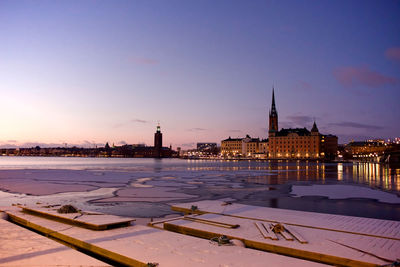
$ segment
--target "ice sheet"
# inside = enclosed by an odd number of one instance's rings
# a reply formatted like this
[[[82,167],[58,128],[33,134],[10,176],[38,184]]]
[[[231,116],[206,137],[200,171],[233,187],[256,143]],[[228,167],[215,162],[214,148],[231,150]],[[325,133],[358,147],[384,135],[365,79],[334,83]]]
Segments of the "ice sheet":
[[[310,196],[324,196],[333,199],[361,198],[371,199],[375,199],[381,202],[396,204],[400,204],[400,197],[394,194],[360,186],[346,185],[315,185],[301,186],[296,185],[292,186],[292,193],[295,197]]]

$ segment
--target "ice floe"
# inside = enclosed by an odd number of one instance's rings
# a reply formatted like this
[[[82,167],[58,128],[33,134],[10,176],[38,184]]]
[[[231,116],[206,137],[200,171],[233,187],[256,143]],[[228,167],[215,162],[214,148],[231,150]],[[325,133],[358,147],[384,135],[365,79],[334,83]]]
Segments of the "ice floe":
[[[317,184],[304,186],[294,185],[293,184],[291,193],[294,194],[294,197],[311,196],[324,196],[333,199],[363,198],[370,199],[375,199],[381,202],[396,204],[400,204],[400,197],[394,194],[360,186],[346,185],[318,185]]]

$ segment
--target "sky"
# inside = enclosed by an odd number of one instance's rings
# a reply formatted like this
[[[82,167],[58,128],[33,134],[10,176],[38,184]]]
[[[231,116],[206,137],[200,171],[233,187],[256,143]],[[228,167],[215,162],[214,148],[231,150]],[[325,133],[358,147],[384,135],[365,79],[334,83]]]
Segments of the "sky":
[[[392,138],[400,136],[400,1],[381,0],[311,1],[244,1],[231,0],[105,1],[96,0],[76,1],[28,1],[0,0],[0,147],[74,145],[90,147],[108,142],[115,145],[144,143],[152,146],[157,123],[160,123],[164,145],[186,149],[194,147],[197,142],[219,142],[228,137],[242,137],[248,134],[253,137],[266,138],[273,86],[274,88],[280,128],[311,127],[314,119],[321,133],[338,135],[339,143],[372,138]]]

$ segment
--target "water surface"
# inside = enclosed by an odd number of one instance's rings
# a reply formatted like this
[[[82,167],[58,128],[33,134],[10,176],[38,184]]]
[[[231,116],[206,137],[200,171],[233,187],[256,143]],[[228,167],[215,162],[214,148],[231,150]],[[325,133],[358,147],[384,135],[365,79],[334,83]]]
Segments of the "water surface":
[[[114,214],[138,217],[155,217],[170,214],[170,203],[199,201],[200,200],[229,198],[238,203],[281,208],[387,219],[400,220],[400,203],[395,201],[400,193],[400,169],[373,163],[326,163],[311,161],[229,161],[166,159],[98,158],[30,157],[0,157],[0,189],[8,194],[0,198],[0,206],[15,201],[31,203],[32,201],[63,202],[73,203],[86,209],[97,210]],[[318,192],[312,185],[327,186]],[[301,194],[296,196],[294,189],[301,189]],[[338,187],[330,185],[343,185]]]

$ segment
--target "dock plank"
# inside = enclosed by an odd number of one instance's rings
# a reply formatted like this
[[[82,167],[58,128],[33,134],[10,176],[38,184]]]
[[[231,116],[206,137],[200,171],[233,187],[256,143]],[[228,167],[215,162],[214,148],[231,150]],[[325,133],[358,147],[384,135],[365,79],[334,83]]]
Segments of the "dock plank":
[[[267,239],[260,235],[259,229],[254,226],[255,221],[251,219],[240,218],[223,215],[211,214],[199,215],[200,218],[209,219],[239,224],[242,226],[236,229],[228,229],[181,220],[171,221],[164,223],[164,228],[168,230],[200,237],[205,238],[210,238],[218,236],[225,235],[233,239],[238,239],[243,241],[246,246],[261,250],[277,252],[286,255],[305,258],[309,260],[321,261],[328,264],[347,266],[380,266],[395,261],[400,255],[400,241],[374,237],[337,232],[313,228],[306,228],[298,226],[288,226],[293,230],[302,233],[304,239],[307,239],[308,243],[295,242],[283,239],[275,240]],[[346,245],[360,249],[357,250],[338,244],[344,241]],[[377,254],[381,256],[379,259],[371,254]],[[365,253],[362,251],[368,251],[371,255]],[[363,243],[361,247],[356,244]],[[388,260],[382,260],[383,257]]]
[[[141,225],[135,225],[122,228],[117,228],[105,231],[98,231],[67,225],[61,222],[50,220],[18,211],[8,211],[9,215],[15,220],[22,224],[29,226],[39,231],[44,232],[53,237],[58,238],[70,243],[75,246],[84,248],[120,263],[131,266],[147,266],[147,263],[159,263],[160,266],[225,266],[265,266],[266,261],[271,266],[284,266],[288,265],[299,266],[323,266],[323,264],[250,249],[237,246],[217,246],[206,240]],[[192,223],[191,221],[183,220],[185,222]],[[217,227],[221,229],[229,229],[227,228]]]
[[[0,218],[0,266],[48,266],[57,264],[59,266],[109,266],[109,265],[50,239],[28,230],[10,222]]]
[[[85,228],[96,230],[104,230],[115,227],[121,227],[130,225],[136,219],[130,218],[100,213],[91,213],[87,212],[71,213],[58,213],[56,209],[49,208],[35,207],[31,207],[21,206],[22,210],[25,212],[55,220]]]
[[[197,202],[176,204],[172,206],[173,210],[186,213],[191,213],[190,206],[197,206],[197,212],[200,214],[208,213],[219,214],[240,218],[245,218],[274,223],[279,222],[289,225],[306,226],[311,228],[315,228],[371,236],[400,240],[400,222],[369,218],[364,218],[351,216],[337,215],[292,210],[280,209],[265,207],[259,207],[233,203],[225,206],[223,201],[215,201],[207,200]],[[377,227],[367,228],[373,225]]]
[[[275,233],[270,230],[269,226],[265,226],[265,224],[261,222],[254,222],[255,226],[259,229],[260,233],[262,234],[264,238],[269,238],[273,240],[278,240],[278,238]]]

